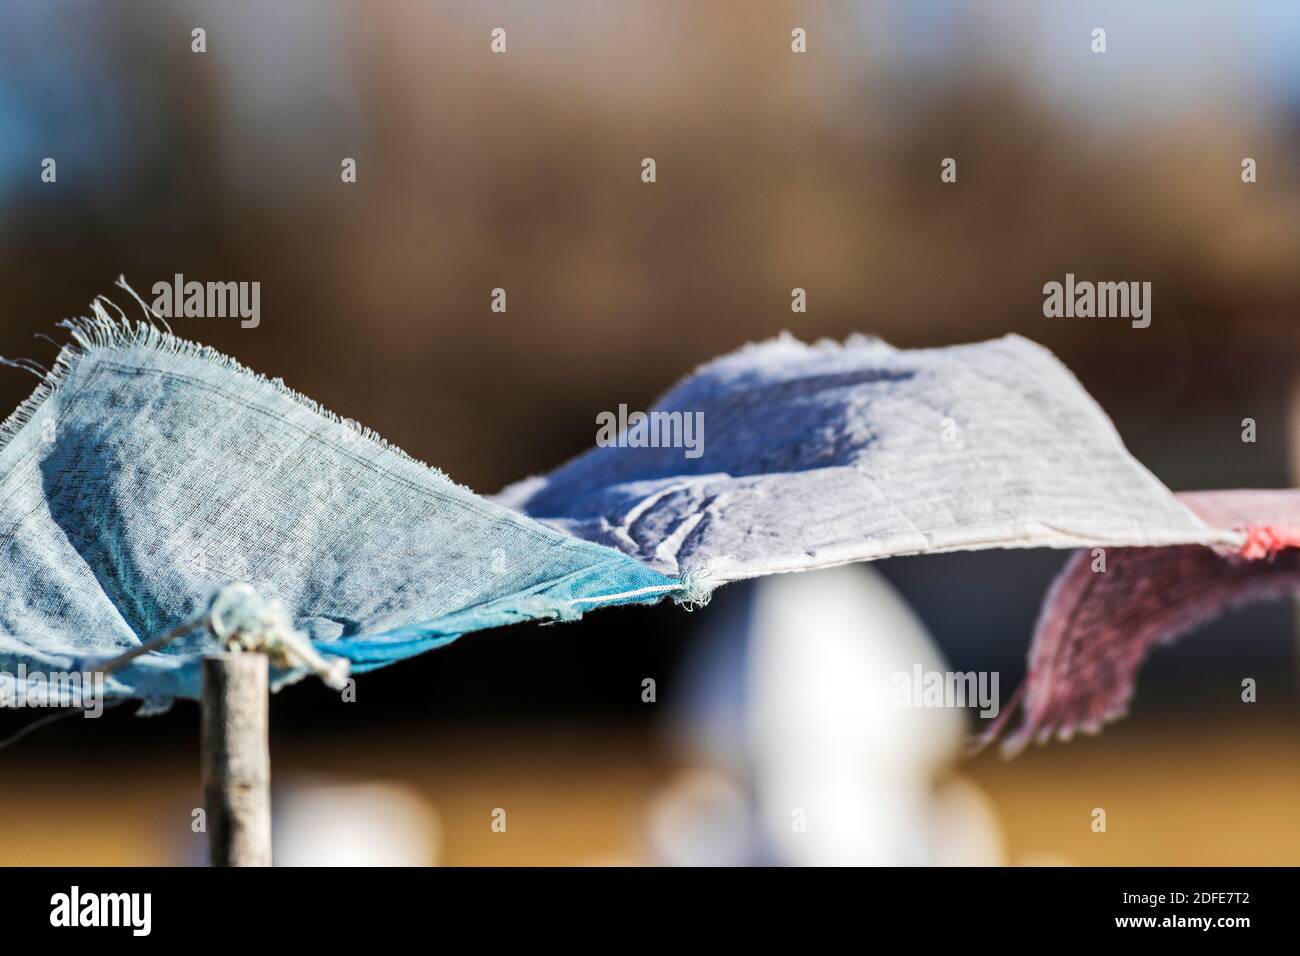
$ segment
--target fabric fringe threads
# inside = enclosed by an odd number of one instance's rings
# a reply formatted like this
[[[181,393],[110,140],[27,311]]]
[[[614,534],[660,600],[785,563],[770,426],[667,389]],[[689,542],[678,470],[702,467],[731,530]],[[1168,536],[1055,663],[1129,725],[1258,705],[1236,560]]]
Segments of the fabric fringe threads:
[[[415,458],[371,428],[339,415],[320,403],[287,385],[282,378],[268,376],[253,370],[215,348],[183,339],[175,335],[165,318],[153,311],[126,281],[123,275],[114,284],[130,294],[142,308],[145,320],[133,320],[114,302],[102,294],[91,302],[92,315],[61,320],[56,326],[69,330],[73,341],[62,346],[51,369],[47,370],[29,360],[0,359],[0,363],[32,371],[31,365],[40,370],[41,384],[0,426],[0,450],[32,417],[77,361],[91,351],[138,348],[201,359],[270,388],[330,422],[351,430],[359,437],[424,468],[442,480],[456,483],[441,470]]]

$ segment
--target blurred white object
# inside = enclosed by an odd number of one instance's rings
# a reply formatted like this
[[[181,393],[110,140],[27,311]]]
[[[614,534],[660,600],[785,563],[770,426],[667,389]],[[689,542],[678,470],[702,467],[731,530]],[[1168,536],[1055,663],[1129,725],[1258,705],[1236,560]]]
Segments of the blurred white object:
[[[929,844],[933,856],[925,862],[938,866],[986,866],[1007,864],[1005,842],[994,806],[982,790],[968,779],[957,776],[947,778],[937,786],[932,798],[929,815],[936,828]]]
[[[753,787],[731,802],[739,807],[723,830],[744,826],[749,848],[739,853],[732,837],[717,838],[719,805],[677,786],[658,801],[650,828],[655,853],[662,861],[725,864],[741,861],[812,865],[995,865],[1004,862],[1003,840],[991,807],[975,785],[947,775],[966,735],[964,712],[952,709],[895,705],[893,676],[919,665],[927,672],[948,668],[917,618],[878,571],[857,564],[810,573],[785,575],[753,582],[743,600],[721,608],[702,636],[701,660],[686,675],[694,684],[685,720],[677,729],[696,760]],[[694,836],[708,826],[711,837]]]
[[[441,845],[441,823],[435,810],[412,790],[400,784],[383,782],[349,783],[297,781],[275,791],[273,857],[275,865],[313,867],[340,866],[429,866],[437,863]]]
[[[748,793],[724,773],[715,770],[696,768],[680,774],[671,785],[658,795],[650,810],[650,839],[656,863],[671,866],[738,866],[752,863],[754,822]]]

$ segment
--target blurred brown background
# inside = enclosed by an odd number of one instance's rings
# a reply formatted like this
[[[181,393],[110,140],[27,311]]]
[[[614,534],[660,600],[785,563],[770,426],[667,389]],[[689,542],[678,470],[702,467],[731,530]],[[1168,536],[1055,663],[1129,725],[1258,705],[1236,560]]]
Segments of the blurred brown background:
[[[714,355],[786,329],[806,339],[865,331],[905,346],[941,345],[1017,332],[1052,347],[1110,413],[1132,451],[1174,489],[1292,485],[1300,282],[1300,7],[1282,0],[1235,3],[713,2],[64,2],[5,0],[0,17],[0,355],[50,360],[54,347],[36,338],[124,275],[142,293],[170,278],[261,282],[261,326],[244,331],[234,320],[174,319],[176,333],[211,344],[361,422],[484,494],[589,447],[599,409],[645,406],[678,377]],[[442,808],[445,862],[576,862],[599,856],[635,859],[643,795],[671,762],[637,693],[643,674],[673,674],[702,619],[660,607],[597,616],[572,627],[485,634],[363,681],[364,714],[340,713],[327,692],[296,687],[276,700],[277,765],[406,778]],[[1300,845],[1293,621],[1288,607],[1245,610],[1155,661],[1144,673],[1133,718],[1106,736],[1002,764],[983,756],[971,769],[1001,813],[1017,858],[1042,854],[1078,862],[1297,862]],[[159,808],[192,786],[193,707],[143,724],[117,712],[100,722],[65,721],[0,754],[0,766],[36,769],[5,788],[2,829],[72,833],[64,842],[0,843],[0,862],[156,862],[172,851],[150,838]],[[1018,678],[1037,603],[1064,555],[1038,552],[911,559],[882,565],[957,668],[1002,668],[1005,698]],[[1042,285],[1070,272],[1082,279],[1151,281],[1154,321],[1141,331],[1120,320],[1044,319]],[[538,813],[555,839],[505,850],[456,835],[457,806],[475,820],[484,780],[497,780]],[[1095,847],[1063,824],[1083,780],[1111,782],[1157,835]],[[1278,678],[1242,730],[1232,688],[1249,672]],[[517,761],[538,747],[567,769],[559,791]],[[12,369],[0,376],[0,404],[11,409],[34,383]],[[807,288],[808,313],[790,313],[790,289]],[[489,52],[492,28],[507,29],[508,54]],[[942,158],[958,160],[958,183],[939,182]],[[489,311],[492,288],[508,290],[508,313]],[[792,28],[807,29],[808,53],[790,53]],[[1240,442],[1242,418],[1257,419],[1258,443]],[[57,184],[40,182],[42,158],[57,159]],[[1241,183],[1242,158],[1258,161],[1258,183]],[[1108,52],[1090,52],[1092,28],[1107,29]],[[358,182],[340,182],[342,158],[357,159]],[[656,159],[658,182],[640,182],[641,158]],[[207,53],[191,52],[193,28],[206,29]],[[2,714],[0,732],[21,727],[21,715]],[[583,810],[594,794],[612,820]]]

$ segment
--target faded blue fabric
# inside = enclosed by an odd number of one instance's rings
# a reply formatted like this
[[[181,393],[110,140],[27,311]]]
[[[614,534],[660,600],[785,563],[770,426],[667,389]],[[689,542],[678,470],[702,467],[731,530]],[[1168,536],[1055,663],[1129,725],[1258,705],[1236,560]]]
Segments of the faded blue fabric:
[[[614,550],[565,535],[479,497],[376,437],[210,349],[184,342],[151,326],[111,318],[98,301],[95,318],[68,323],[74,337],[43,386],[0,429],[0,671],[60,671],[121,653],[199,613],[216,587],[245,580],[279,603],[322,654],[349,658],[355,671],[369,670],[441,646],[468,632],[525,621],[574,618],[593,606],[653,601],[682,588],[678,582]],[[199,658],[209,639],[200,631],[135,661],[108,679],[107,694],[162,703],[176,696],[199,696]],[[278,674],[277,687],[298,675]]]

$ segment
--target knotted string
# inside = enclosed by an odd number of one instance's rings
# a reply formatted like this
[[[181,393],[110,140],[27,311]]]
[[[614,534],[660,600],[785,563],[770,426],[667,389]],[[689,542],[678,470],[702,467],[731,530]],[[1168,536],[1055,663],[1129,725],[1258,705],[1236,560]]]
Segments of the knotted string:
[[[314,647],[305,633],[295,629],[279,601],[263,599],[250,584],[240,582],[225,586],[216,593],[203,613],[96,667],[105,675],[114,672],[141,655],[158,650],[171,641],[203,627],[224,650],[231,652],[257,652],[266,654],[274,666],[286,669],[307,669],[333,689],[343,689],[350,671],[350,662],[341,658],[326,659]]]

